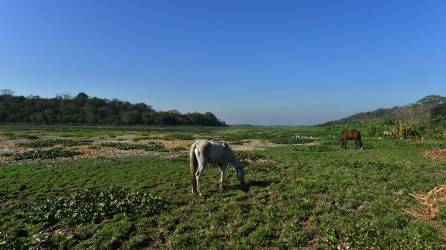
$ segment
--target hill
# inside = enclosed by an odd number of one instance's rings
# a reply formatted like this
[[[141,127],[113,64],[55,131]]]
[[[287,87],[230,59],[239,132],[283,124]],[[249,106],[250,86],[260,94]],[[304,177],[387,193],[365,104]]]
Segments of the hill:
[[[328,124],[332,124],[341,123],[349,121],[354,121],[365,122],[383,120],[402,120],[416,122],[432,120],[437,120],[446,118],[446,97],[441,96],[437,95],[430,95],[421,99],[414,103],[403,106],[397,106],[390,108],[381,108],[373,111],[365,112],[358,113],[342,119],[325,123]]]
[[[192,125],[215,126],[225,126],[225,122],[220,120],[213,114],[209,112],[205,113],[190,113],[182,114],[175,110],[164,112],[155,111],[151,106],[144,103],[138,103],[134,104],[129,102],[116,99],[110,100],[101,98],[91,97],[84,93],[80,93],[76,96],[64,95],[59,95],[53,98],[44,98],[37,96],[14,96],[12,91],[8,90],[2,90],[0,94],[0,122],[17,123],[27,123],[50,124],[62,123],[77,124],[112,124],[117,125],[121,124],[134,125],[138,124],[151,125]]]

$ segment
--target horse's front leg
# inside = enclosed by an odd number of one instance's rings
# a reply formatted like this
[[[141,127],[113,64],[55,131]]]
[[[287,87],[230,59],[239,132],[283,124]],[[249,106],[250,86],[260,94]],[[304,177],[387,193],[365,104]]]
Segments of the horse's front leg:
[[[218,166],[220,173],[220,189],[223,190],[224,188],[224,178],[226,167],[226,165],[224,164],[219,164]]]

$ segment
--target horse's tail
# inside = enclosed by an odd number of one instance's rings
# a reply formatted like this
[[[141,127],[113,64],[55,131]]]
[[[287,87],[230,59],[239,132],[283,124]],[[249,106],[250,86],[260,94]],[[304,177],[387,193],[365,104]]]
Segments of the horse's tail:
[[[195,153],[196,143],[195,143],[191,146],[190,153],[190,174],[192,182],[192,193],[197,193],[197,182],[195,174],[197,170],[198,164],[198,162]]]

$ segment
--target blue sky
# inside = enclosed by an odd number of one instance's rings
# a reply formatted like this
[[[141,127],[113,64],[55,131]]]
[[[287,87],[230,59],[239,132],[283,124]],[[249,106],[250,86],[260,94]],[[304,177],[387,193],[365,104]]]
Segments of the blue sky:
[[[395,1],[391,0],[337,1],[333,0],[285,1],[236,0],[218,1],[179,1],[162,0],[158,1],[70,0],[38,1],[0,0],[0,88],[9,88],[22,95],[32,94],[51,97],[58,93],[76,93],[83,91],[90,95],[107,98],[117,98],[134,102],[146,102],[158,110],[176,109],[182,112],[211,111],[230,124],[238,123],[291,125],[296,124],[313,124],[343,117],[357,112],[410,103],[430,94],[446,95],[446,1]]]

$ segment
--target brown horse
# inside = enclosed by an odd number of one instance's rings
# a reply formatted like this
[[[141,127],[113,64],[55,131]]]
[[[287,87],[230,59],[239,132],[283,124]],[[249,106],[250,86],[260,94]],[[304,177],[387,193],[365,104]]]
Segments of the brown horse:
[[[414,137],[421,138],[421,136],[416,130],[409,128],[407,129],[403,129],[402,134],[404,138],[411,137],[416,138]]]
[[[346,131],[342,134],[340,140],[341,144],[341,148],[342,148],[346,149],[348,140],[354,140],[356,145],[356,148],[360,147],[362,150],[363,145],[361,139],[361,135],[359,131],[355,129],[351,129],[353,130]]]

